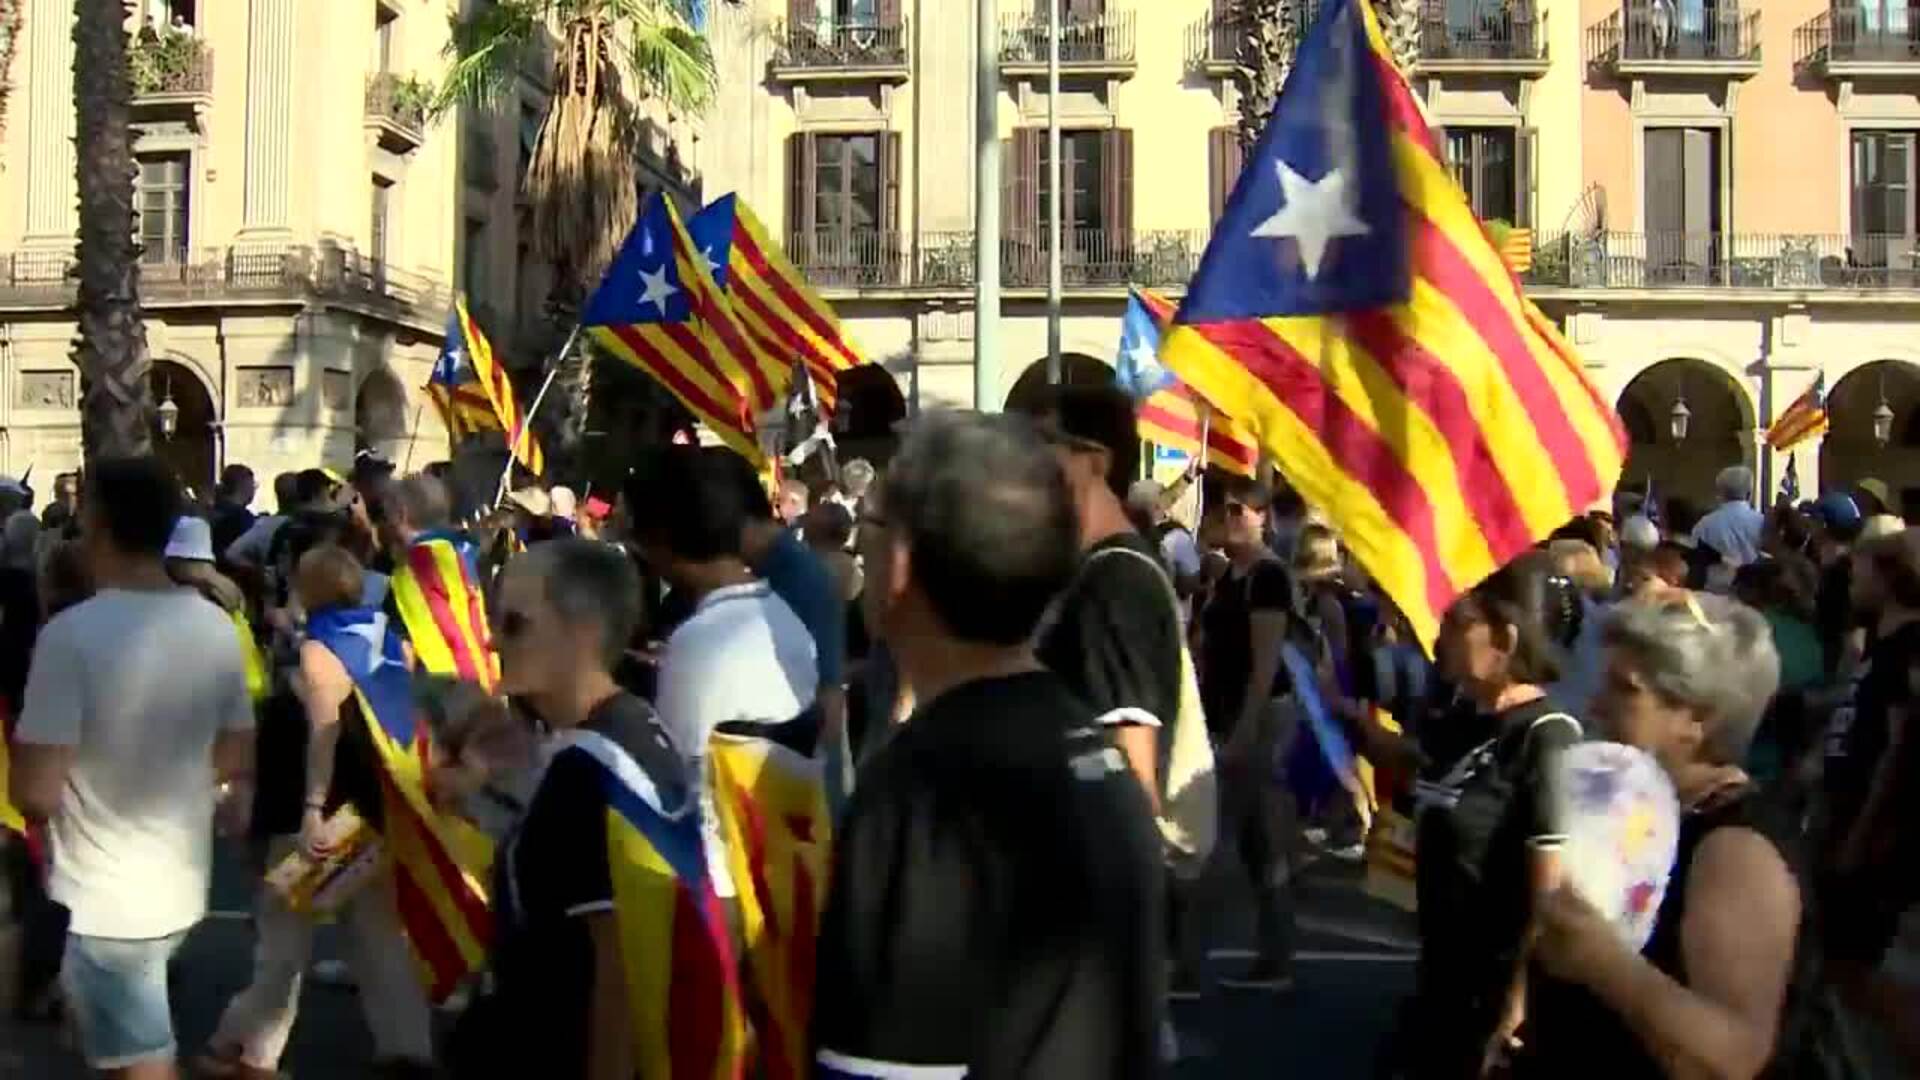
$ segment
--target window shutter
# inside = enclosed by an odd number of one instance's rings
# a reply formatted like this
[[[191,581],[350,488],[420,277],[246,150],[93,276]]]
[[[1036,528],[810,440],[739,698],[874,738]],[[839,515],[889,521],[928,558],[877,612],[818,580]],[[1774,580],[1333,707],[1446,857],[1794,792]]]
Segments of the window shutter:
[[[812,27],[816,20],[815,0],[789,0],[789,21],[793,26]]]
[[[879,0],[876,8],[877,22],[881,28],[897,28],[900,24],[900,0]]]
[[[1039,129],[1023,128],[1016,130],[1014,137],[1015,165],[1015,197],[1014,214],[1010,223],[1024,243],[1035,243],[1041,219],[1039,174],[1040,170],[1041,141],[1045,133]]]
[[[1210,186],[1210,222],[1217,222],[1221,217],[1242,169],[1244,160],[1244,148],[1236,128],[1225,126],[1212,129],[1209,134]]]
[[[815,135],[803,132],[790,135],[788,147],[789,193],[788,222],[796,246],[808,251],[812,245],[815,226],[817,155]]]
[[[1515,173],[1515,219],[1513,223],[1516,227],[1529,228],[1533,226],[1533,210],[1537,196],[1536,182],[1537,172],[1537,131],[1532,128],[1520,128],[1516,134]]]
[[[1915,137],[1910,133],[1889,135],[1886,140],[1886,154],[1884,163],[1886,232],[1894,236],[1909,240],[1916,232],[1914,214]]]
[[[1664,239],[1684,230],[1685,225],[1681,151],[1681,129],[1662,128],[1645,132],[1645,172],[1643,188],[1645,195],[1645,232],[1651,236],[1661,235]]]
[[[899,247],[898,238],[901,229],[900,214],[901,162],[901,137],[898,132],[888,131],[882,134],[879,158],[881,201],[881,215],[877,225],[878,231],[879,257],[885,266],[891,266]]]
[[[1106,186],[1102,202],[1103,219],[1102,226],[1107,233],[1107,244],[1118,251],[1128,244],[1133,225],[1132,133],[1131,129],[1112,129],[1103,133],[1102,162],[1104,167],[1102,177]]]
[[[1718,188],[1716,181],[1718,171],[1716,132],[1700,129],[1685,129],[1684,134],[1684,230],[1689,233],[1707,234],[1716,231]]]

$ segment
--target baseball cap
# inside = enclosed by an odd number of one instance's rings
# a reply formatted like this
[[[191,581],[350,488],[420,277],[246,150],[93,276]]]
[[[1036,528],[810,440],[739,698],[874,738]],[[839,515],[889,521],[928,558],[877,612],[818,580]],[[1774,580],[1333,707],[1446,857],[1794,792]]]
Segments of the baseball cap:
[[[210,526],[206,520],[195,516],[183,516],[176,521],[164,554],[164,558],[190,561],[211,563],[215,561]]]
[[[1852,498],[1843,492],[1828,492],[1815,501],[1812,510],[1813,516],[1830,529],[1850,529],[1858,525],[1861,519],[1860,511]]]

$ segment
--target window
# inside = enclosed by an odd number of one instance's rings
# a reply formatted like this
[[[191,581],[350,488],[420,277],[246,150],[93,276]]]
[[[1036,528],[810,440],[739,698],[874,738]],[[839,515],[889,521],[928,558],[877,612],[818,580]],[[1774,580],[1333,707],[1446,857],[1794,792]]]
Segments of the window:
[[[1914,248],[1916,229],[1915,183],[1915,133],[1910,131],[1856,131],[1852,136],[1851,189],[1851,230],[1853,234],[1853,260],[1856,265],[1886,265],[1889,255],[1897,256]]]
[[[374,70],[378,73],[387,73],[392,71],[392,64],[396,26],[398,14],[377,1],[374,8],[375,18],[374,49]]]
[[[138,161],[138,228],[143,262],[148,264],[183,263],[187,261],[190,200],[189,185],[189,156],[184,153],[141,156]]]
[[[376,175],[372,182],[371,215],[369,242],[369,255],[382,265],[387,261],[389,240],[390,210],[393,181]]]
[[[877,134],[821,135],[815,141],[814,232],[842,234],[876,228],[881,215]]]
[[[487,246],[486,221],[474,218],[466,218],[463,223],[462,244],[462,287],[470,298],[477,302],[487,299],[486,284]]]
[[[1645,220],[1648,272],[1662,280],[1704,280],[1718,259],[1718,234],[1721,229],[1721,175],[1719,131],[1700,128],[1658,128],[1645,132]]]
[[[838,265],[863,276],[859,280],[880,282],[896,261],[898,243],[894,233],[898,216],[899,136],[895,132],[820,133],[803,132],[792,136],[789,145],[789,223],[797,256],[809,270]]]
[[[1110,224],[1104,203],[1106,189],[1102,181],[1104,133],[1099,131],[1068,131],[1061,134],[1062,162],[1061,169],[1062,213],[1063,247],[1077,247],[1072,234],[1082,230],[1104,229]],[[1044,230],[1049,223],[1051,180],[1049,143],[1043,132],[1039,142],[1036,219]]]
[[[1500,127],[1449,127],[1446,132],[1448,162],[1455,179],[1467,196],[1474,213],[1483,221],[1499,220],[1521,225],[1521,167],[1518,150],[1519,134],[1516,129]]]

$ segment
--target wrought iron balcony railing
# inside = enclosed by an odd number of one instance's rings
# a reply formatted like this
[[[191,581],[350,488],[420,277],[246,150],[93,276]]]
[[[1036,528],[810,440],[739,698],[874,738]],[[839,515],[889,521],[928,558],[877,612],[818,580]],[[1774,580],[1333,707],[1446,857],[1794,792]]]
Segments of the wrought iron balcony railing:
[[[1643,233],[1606,232],[1585,234],[1542,234],[1535,239],[1531,265],[1521,276],[1529,286],[1606,289],[1920,290],[1920,246],[1914,237],[1891,235],[1801,234],[1733,234],[1714,232]]]
[[[903,284],[902,276],[903,260],[901,237],[891,230],[856,229],[852,230],[821,230],[796,232],[789,237],[788,255],[800,271],[815,285],[836,287],[897,287]]]
[[[365,116],[416,147],[423,141],[427,110],[431,94],[431,89],[419,81],[382,71],[368,77],[365,96]]]
[[[1745,11],[1736,3],[1703,4],[1700,0],[1628,0],[1618,20],[1611,20],[1594,29],[1600,32],[1599,51],[1618,63],[1667,62],[1722,63],[1750,63],[1759,61],[1759,11]]]
[[[204,40],[185,30],[145,27],[133,35],[128,45],[128,71],[135,99],[164,95],[209,95],[212,91],[213,59],[212,50]]]
[[[1467,11],[1431,10],[1422,17],[1420,28],[1420,56],[1422,60],[1453,61],[1542,61],[1546,55],[1545,14],[1530,3],[1511,4],[1480,0]]]
[[[1885,64],[1902,65],[1920,63],[1920,6],[1834,3],[1829,9],[1795,30],[1795,57],[1798,64],[1822,63],[1826,65]]]
[[[801,71],[820,71],[905,68],[908,61],[908,26],[904,18],[885,25],[872,20],[848,19],[832,19],[805,23],[776,23],[772,30],[774,42],[774,68]]]
[[[1106,12],[1096,18],[1068,18],[1059,27],[1059,45],[1061,64],[1067,67],[1132,66],[1135,61],[1135,33],[1133,12]],[[1015,68],[1029,68],[1046,65],[1049,53],[1049,25],[1045,16],[1018,16],[1002,20],[1001,64]]]
[[[304,300],[316,299],[353,304],[392,314],[409,314],[431,320],[441,318],[451,298],[442,284],[429,277],[395,268],[369,257],[328,243],[317,246],[253,245],[203,251],[197,259],[192,252],[167,252],[165,258],[141,266],[142,302],[158,305],[217,301],[233,298]],[[0,305],[69,306],[75,298],[74,257],[66,252],[0,253]]]

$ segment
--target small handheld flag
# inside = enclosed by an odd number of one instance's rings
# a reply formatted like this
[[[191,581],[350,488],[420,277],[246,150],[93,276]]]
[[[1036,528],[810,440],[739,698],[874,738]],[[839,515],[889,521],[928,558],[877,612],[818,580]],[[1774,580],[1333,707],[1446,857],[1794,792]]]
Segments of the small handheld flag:
[[[1207,448],[1206,463],[1246,477],[1254,474],[1260,454],[1257,445],[1241,426],[1198,401],[1157,359],[1165,327],[1174,317],[1174,305],[1156,293],[1138,288],[1131,290],[1115,367],[1120,385],[1139,401],[1137,428],[1141,438],[1163,448],[1180,452],[1192,460],[1204,442]]]
[[[1777,452],[1787,451],[1825,432],[1829,424],[1824,386],[1824,373],[1818,375],[1809,389],[1793,401],[1783,413],[1768,427],[1765,437],[1768,447]]]
[[[449,312],[442,348],[431,375],[427,391],[449,433],[450,442],[455,445],[467,437],[480,432],[502,430],[499,418],[472,365],[473,340],[468,334],[473,325],[464,317],[463,306],[458,305]]]
[[[1800,496],[1800,486],[1797,474],[1796,460],[1789,455],[1781,481],[1780,494],[1781,499],[1789,504],[1798,503]]]

